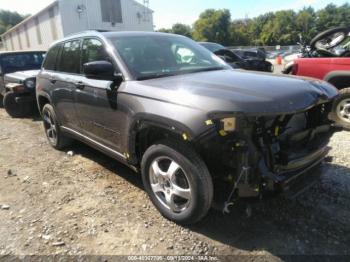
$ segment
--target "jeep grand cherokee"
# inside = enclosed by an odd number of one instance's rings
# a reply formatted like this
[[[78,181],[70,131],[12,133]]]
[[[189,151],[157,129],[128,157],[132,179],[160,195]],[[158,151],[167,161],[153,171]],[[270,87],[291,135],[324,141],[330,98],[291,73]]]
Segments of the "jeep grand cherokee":
[[[227,204],[240,197],[257,197],[269,192],[285,191],[312,175],[309,171],[320,164],[329,150],[327,143],[337,129],[328,118],[332,101],[337,95],[337,90],[327,83],[316,80],[234,70],[219,58],[190,39],[176,35],[147,32],[102,32],[90,31],[71,36],[53,44],[49,51],[37,80],[37,99],[49,143],[56,149],[61,149],[69,144],[72,138],[80,140],[141,172],[145,189],[156,208],[167,218],[182,224],[195,223],[205,216],[211,206],[214,195],[224,195]],[[227,193],[216,188],[216,184],[225,184],[230,189]]]

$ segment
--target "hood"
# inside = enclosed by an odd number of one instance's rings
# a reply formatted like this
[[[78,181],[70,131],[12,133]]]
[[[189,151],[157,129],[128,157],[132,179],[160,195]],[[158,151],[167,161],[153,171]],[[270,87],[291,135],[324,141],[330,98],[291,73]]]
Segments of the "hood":
[[[20,71],[12,73],[6,74],[4,79],[5,79],[6,82],[15,82],[17,83],[25,81],[25,80],[30,78],[34,78],[39,74],[40,70],[28,70],[26,71]]]
[[[275,75],[267,73],[260,73],[238,70],[220,70],[216,71],[205,72],[134,82],[136,84],[128,84],[126,92],[141,96],[195,108],[209,112],[235,112],[258,115],[295,113],[303,111],[317,104],[331,100],[339,93],[334,87],[327,83],[319,80],[294,77],[282,75]]]

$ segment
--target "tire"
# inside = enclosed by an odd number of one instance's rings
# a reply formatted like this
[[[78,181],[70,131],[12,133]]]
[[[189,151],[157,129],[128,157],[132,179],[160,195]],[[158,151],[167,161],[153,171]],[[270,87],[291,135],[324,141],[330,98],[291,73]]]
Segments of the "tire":
[[[0,108],[3,108],[3,97],[0,93]]]
[[[213,185],[211,176],[203,160],[188,145],[181,142],[170,141],[164,140],[157,143],[148,148],[143,156],[141,166],[143,184],[152,202],[161,214],[166,218],[179,224],[186,225],[195,223],[202,219],[207,213],[211,206],[213,198]],[[157,176],[154,171],[157,166],[161,169],[162,174]],[[178,165],[178,169],[174,168],[174,172],[169,171],[171,166],[175,166]],[[169,205],[166,199],[173,199],[169,201],[174,205]],[[158,182],[152,181],[156,177]],[[186,196],[183,198],[179,195]]]
[[[28,116],[33,112],[32,109],[32,107],[28,104],[22,103],[18,103],[15,98],[19,96],[12,92],[7,92],[9,93],[6,93],[3,99],[3,105],[6,111],[11,117],[16,118],[20,118]]]
[[[346,88],[339,91],[340,94],[335,100],[333,104],[333,113],[335,121],[343,126],[345,129],[350,130],[350,88]]]
[[[322,32],[312,39],[310,43],[310,47],[313,49],[316,49],[316,43],[320,40],[329,36],[337,32],[344,32],[346,34],[348,33],[350,28],[346,27],[336,27],[338,28],[333,28],[326,31]]]
[[[61,131],[58,122],[55,112],[51,104],[46,104],[43,108],[42,110],[43,124],[46,136],[48,140],[48,141],[52,147],[58,150],[61,150],[68,146],[72,143],[72,140],[64,135]]]

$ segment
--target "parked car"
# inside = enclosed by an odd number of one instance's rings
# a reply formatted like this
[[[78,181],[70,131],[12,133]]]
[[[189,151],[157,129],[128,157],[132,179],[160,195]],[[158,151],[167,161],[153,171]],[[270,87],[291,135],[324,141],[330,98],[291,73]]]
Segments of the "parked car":
[[[7,112],[13,117],[22,117],[28,115],[36,105],[35,90],[35,78],[41,67],[44,57],[45,52],[41,51],[22,51],[20,52],[4,52],[0,53],[0,99]]]
[[[299,76],[303,76],[312,77],[324,80],[334,85],[340,92],[339,97],[335,100],[333,108],[333,118],[338,122],[348,129],[350,128],[350,27],[341,27],[337,28],[331,29],[321,33],[312,40],[309,46],[303,44],[302,47],[303,52],[301,57],[287,64],[283,72],[293,74]]]
[[[70,144],[72,138],[80,140],[129,166],[142,174],[142,179],[145,189],[154,205],[163,216],[178,223],[185,224],[195,223],[205,216],[212,204],[214,193],[225,198],[225,210],[238,198],[263,196],[267,192],[294,192],[311,184],[303,180],[313,178],[311,170],[319,166],[328,152],[327,143],[334,132],[339,130],[328,117],[333,100],[337,95],[337,90],[326,82],[244,71],[232,69],[223,61],[195,42],[183,36],[149,32],[98,32],[92,31],[73,35],[55,43],[49,50],[40,73],[37,78],[37,96],[38,106],[43,118],[45,133],[52,148],[61,149]],[[224,185],[224,189],[216,189],[219,184]]]
[[[272,64],[264,59],[261,59],[261,57],[255,57],[249,56],[246,58],[241,57],[240,55],[228,49],[221,45],[216,43],[206,42],[199,42],[199,44],[206,48],[221,58],[226,62],[233,68],[237,68],[249,70],[268,72],[273,72],[274,68]]]

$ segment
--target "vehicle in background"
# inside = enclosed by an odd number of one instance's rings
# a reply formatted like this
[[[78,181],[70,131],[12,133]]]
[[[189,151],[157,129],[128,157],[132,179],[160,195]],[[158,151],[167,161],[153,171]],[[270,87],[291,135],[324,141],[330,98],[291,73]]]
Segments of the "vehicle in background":
[[[321,172],[311,172],[320,165],[329,150],[327,144],[333,133],[339,130],[328,117],[333,100],[337,95],[337,90],[326,82],[238,70],[234,70],[221,59],[189,38],[177,35],[149,32],[104,32],[91,31],[70,36],[55,43],[50,49],[37,79],[37,102],[42,116],[45,133],[51,146],[60,150],[71,143],[71,138],[78,139],[141,172],[144,187],[154,205],[163,216],[178,223],[189,224],[197,222],[207,214],[214,198],[221,204],[225,213],[238,198],[264,197],[265,193],[288,192],[294,194],[311,185]]]
[[[216,43],[206,42],[199,42],[200,45],[206,48],[222,59],[227,63],[233,68],[237,69],[241,69],[257,71],[269,72],[273,72],[274,68],[272,64],[264,59],[258,58],[251,58],[253,57],[244,58],[237,54],[233,51],[229,49],[228,49],[221,45]]]
[[[341,27],[328,30],[318,35],[311,41],[310,46],[302,44],[302,56],[289,64],[287,64],[283,72],[299,76],[304,76],[316,78],[324,80],[330,83],[340,90],[340,94],[333,104],[333,117],[337,122],[342,124],[346,129],[350,129],[350,27]]]
[[[21,51],[19,52],[4,52],[0,53],[0,97],[1,103],[10,116],[15,117],[23,117],[29,115],[35,108],[36,103],[35,96],[35,79],[41,67],[44,58],[45,52],[41,51]]]
[[[262,48],[257,48],[255,49],[229,49],[232,51],[236,54],[244,59],[251,59],[266,60],[266,51]]]

